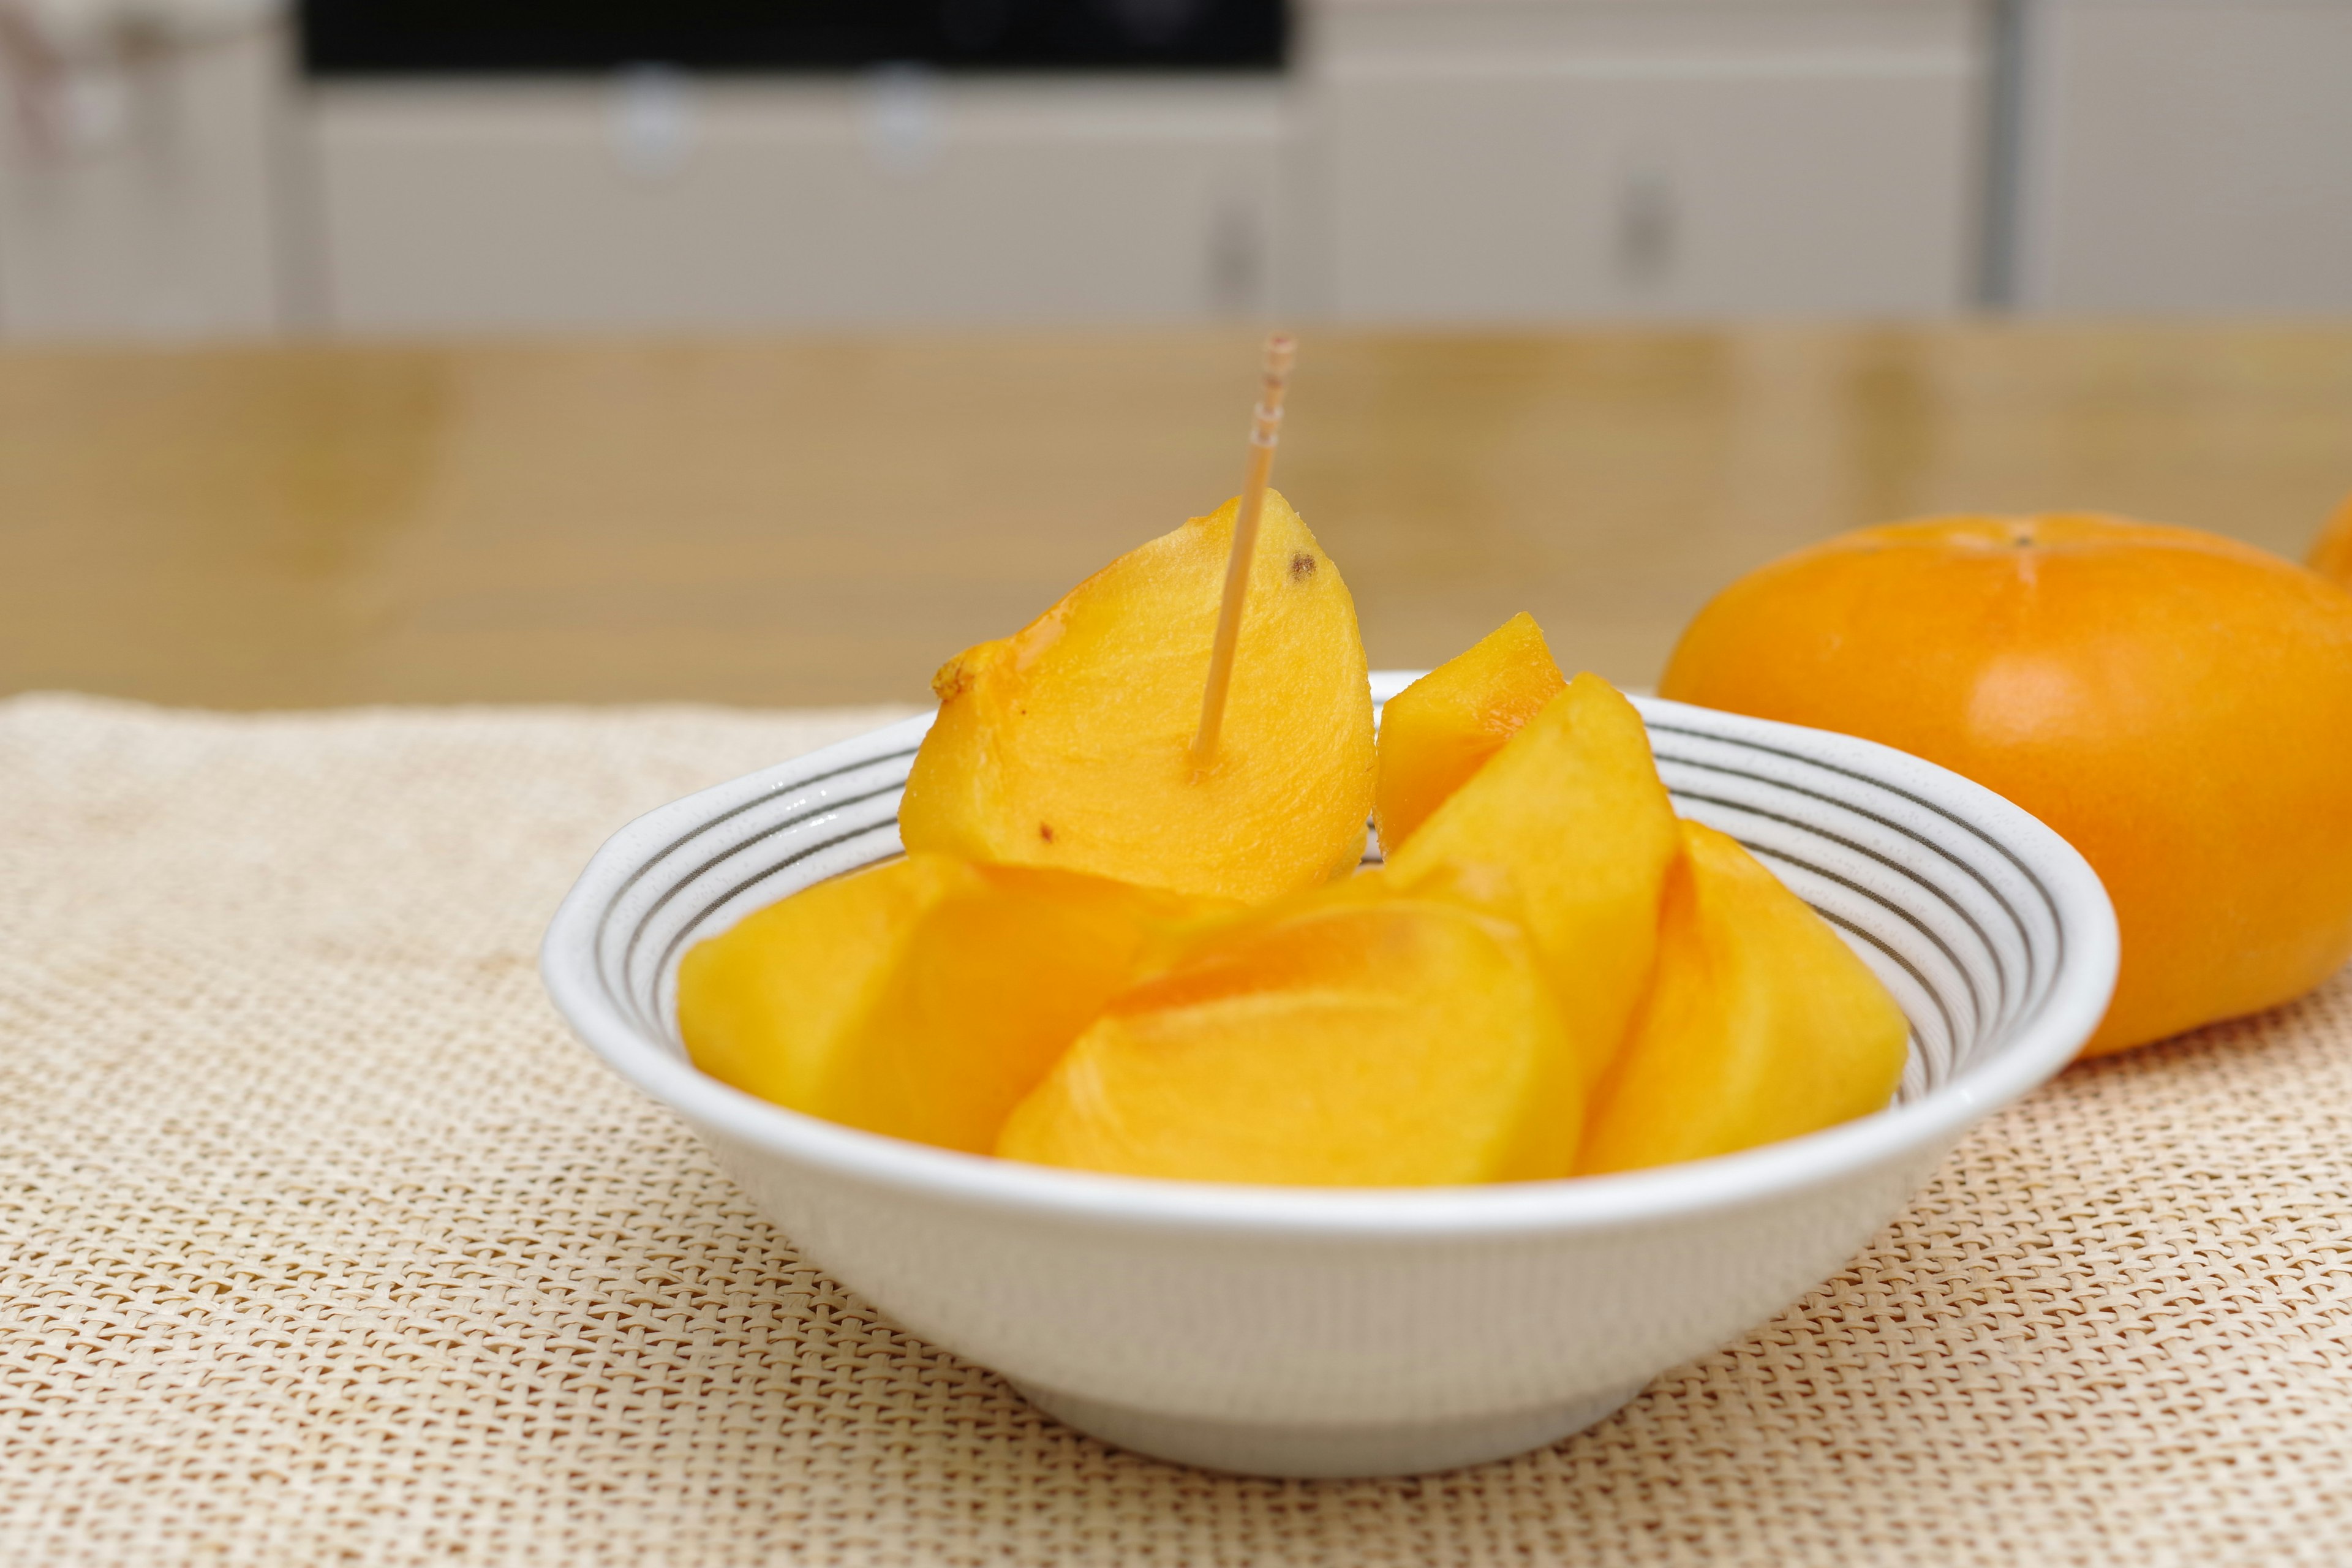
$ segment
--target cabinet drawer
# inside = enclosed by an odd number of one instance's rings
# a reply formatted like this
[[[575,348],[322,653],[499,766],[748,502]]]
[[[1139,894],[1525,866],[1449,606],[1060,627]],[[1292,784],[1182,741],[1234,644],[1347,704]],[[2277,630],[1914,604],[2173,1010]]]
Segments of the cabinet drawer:
[[[939,86],[884,79],[877,85],[782,84],[700,88],[658,80],[629,89],[583,86],[335,87],[320,91],[313,121],[330,317],[338,327],[370,330],[1181,320],[1260,309],[1268,282],[1282,116],[1278,88],[1247,83],[1147,85],[1118,90],[1049,83]]]
[[[1335,60],[1322,86],[1331,196],[1331,303],[1340,315],[1477,320],[1597,313],[1881,312],[1952,310],[1965,302],[1973,283],[1980,68],[1969,30],[1908,47],[1835,47],[1834,36],[1787,50],[1743,36],[1713,48],[1700,27],[1679,30],[1669,47],[1502,50],[1454,58]]]
[[[2352,6],[2340,0],[2051,0],[2029,13],[2021,302],[2042,309],[2088,311],[2329,312],[2352,309]]]

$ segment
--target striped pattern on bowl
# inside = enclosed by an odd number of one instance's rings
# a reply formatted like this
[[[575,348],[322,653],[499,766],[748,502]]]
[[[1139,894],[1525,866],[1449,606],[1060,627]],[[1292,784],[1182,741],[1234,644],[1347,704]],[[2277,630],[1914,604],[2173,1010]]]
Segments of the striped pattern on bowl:
[[[2052,894],[2038,874],[1994,837],[1888,765],[1898,754],[1841,736],[1808,735],[1802,751],[1790,746],[1789,728],[1653,699],[1636,699],[1678,812],[1737,837],[1831,921],[1888,986],[1912,1024],[1912,1053],[1897,1101],[1916,1099],[1999,1043],[2044,1004],[2063,959],[2065,937]],[[611,1005],[640,1031],[681,1051],[673,1017],[677,963],[687,948],[800,888],[898,852],[896,805],[929,718],[917,718],[700,795],[606,901],[595,932],[598,975]],[[1392,692],[1411,677],[1384,671],[1376,685]]]

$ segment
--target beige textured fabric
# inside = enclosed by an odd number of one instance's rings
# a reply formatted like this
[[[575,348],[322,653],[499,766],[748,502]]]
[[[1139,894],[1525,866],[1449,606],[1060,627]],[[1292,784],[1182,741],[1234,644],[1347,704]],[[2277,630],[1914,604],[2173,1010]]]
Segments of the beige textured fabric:
[[[1809,1563],[2352,1562],[2352,984],[2283,1012],[2075,1072],[1972,1138],[1909,1212],[1837,1279],[1740,1342],[1671,1373],[1597,1430],[1519,1460],[1423,1480],[1292,1484],[1211,1477],[1109,1450],[1038,1416],[990,1374],[906,1337],[804,1264],[745,1205],[677,1122],[608,1076],[552,1017],[532,969],[542,921],[600,837],[642,807],[862,727],[877,716],[481,710],[225,719],[58,697],[0,702],[0,1559],[14,1563]]]

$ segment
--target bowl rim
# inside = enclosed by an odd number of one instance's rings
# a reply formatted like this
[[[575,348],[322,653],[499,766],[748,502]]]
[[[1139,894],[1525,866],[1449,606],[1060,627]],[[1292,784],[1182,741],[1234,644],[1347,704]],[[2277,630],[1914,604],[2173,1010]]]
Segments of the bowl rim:
[[[742,778],[711,786],[639,816],[613,835],[593,856],[551,920],[541,949],[541,978],[557,1009],[578,1037],[625,1080],[697,1127],[801,1166],[950,1205],[1064,1223],[1303,1239],[1370,1237],[1467,1238],[1622,1227],[1748,1206],[1851,1176],[1908,1154],[1942,1150],[1968,1126],[2036,1088],[2064,1067],[2102,1019],[2113,989],[2119,951],[2116,918],[2103,885],[2081,854],[2044,823],[1994,792],[1925,759],[1855,737],[1648,697],[1633,698],[1647,721],[1677,718],[1732,741],[1781,743],[1769,748],[1914,794],[1992,840],[2044,887],[2063,947],[2042,1005],[1994,1059],[1911,1101],[1810,1134],[1733,1153],[1627,1173],[1457,1187],[1331,1188],[1208,1183],[1070,1171],[933,1147],[834,1123],[765,1101],[705,1075],[667,1046],[641,1033],[614,1007],[596,969],[600,911],[656,849],[740,794]],[[931,715],[919,715],[793,759],[763,773],[811,764],[927,730]],[[1409,672],[1379,671],[1374,689],[1392,693]]]

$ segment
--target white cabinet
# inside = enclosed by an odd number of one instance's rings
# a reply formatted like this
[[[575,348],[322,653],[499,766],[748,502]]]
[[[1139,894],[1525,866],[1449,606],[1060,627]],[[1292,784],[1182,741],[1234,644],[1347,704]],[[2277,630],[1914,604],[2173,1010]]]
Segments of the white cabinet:
[[[120,86],[121,124],[66,155],[33,154],[0,122],[0,334],[263,331],[288,324],[369,331],[1187,322],[1266,314],[1376,321],[1527,321],[1600,316],[1933,313],[1969,304],[1979,285],[1990,0],[1300,0],[1301,42],[1284,77],[804,78],[285,81],[278,37],[260,33],[149,59]],[[2044,223],[2027,225],[2027,268],[2048,302],[2092,299],[2144,250],[2140,275],[2200,279],[2259,248],[2267,300],[2324,297],[2329,279],[2352,279],[2352,236],[2334,174],[2352,98],[2313,91],[2352,0],[2232,0],[2252,10],[2302,17],[2278,37],[2309,52],[2293,109],[2334,140],[2316,153],[2263,128],[2261,166],[2229,183],[2219,139],[2165,149],[2164,168],[2222,191],[2197,211],[2273,215],[2189,223],[2137,191],[2162,183],[2130,153],[2158,132],[2059,116],[2042,144]],[[2183,111],[2268,128],[2287,106],[2230,107],[2263,89],[2242,71],[2182,96]],[[2181,0],[2028,0],[2078,12],[2219,12]],[[2099,47],[2072,44],[2074,72],[2118,77]],[[2278,189],[2311,197],[2292,221],[2279,217]],[[2131,103],[2126,69],[2098,102]]]
[[[1341,318],[1507,321],[1582,314],[1850,313],[1949,310],[1968,301],[1975,281],[1982,49],[1975,8],[1958,1],[1837,6],[1512,4],[1483,0],[1334,5],[1324,25],[1314,80],[1318,167],[1328,186],[1328,306]]]
[[[281,126],[285,66],[282,38],[274,29],[250,28],[233,36],[184,41],[81,62],[36,87],[28,78],[0,79],[0,334],[15,337],[212,334],[265,331],[282,324],[287,292]]]
[[[2290,312],[2352,310],[2352,5],[2344,0],[2030,0],[2023,40],[2019,302],[2052,310]]]
[[[1272,79],[1081,83],[1064,80],[953,82],[886,74],[865,81],[707,84],[654,76],[614,84],[331,86],[313,93],[310,121],[329,318],[336,327],[367,330],[1185,321],[1257,311],[1269,299],[1285,142],[1284,89]]]

